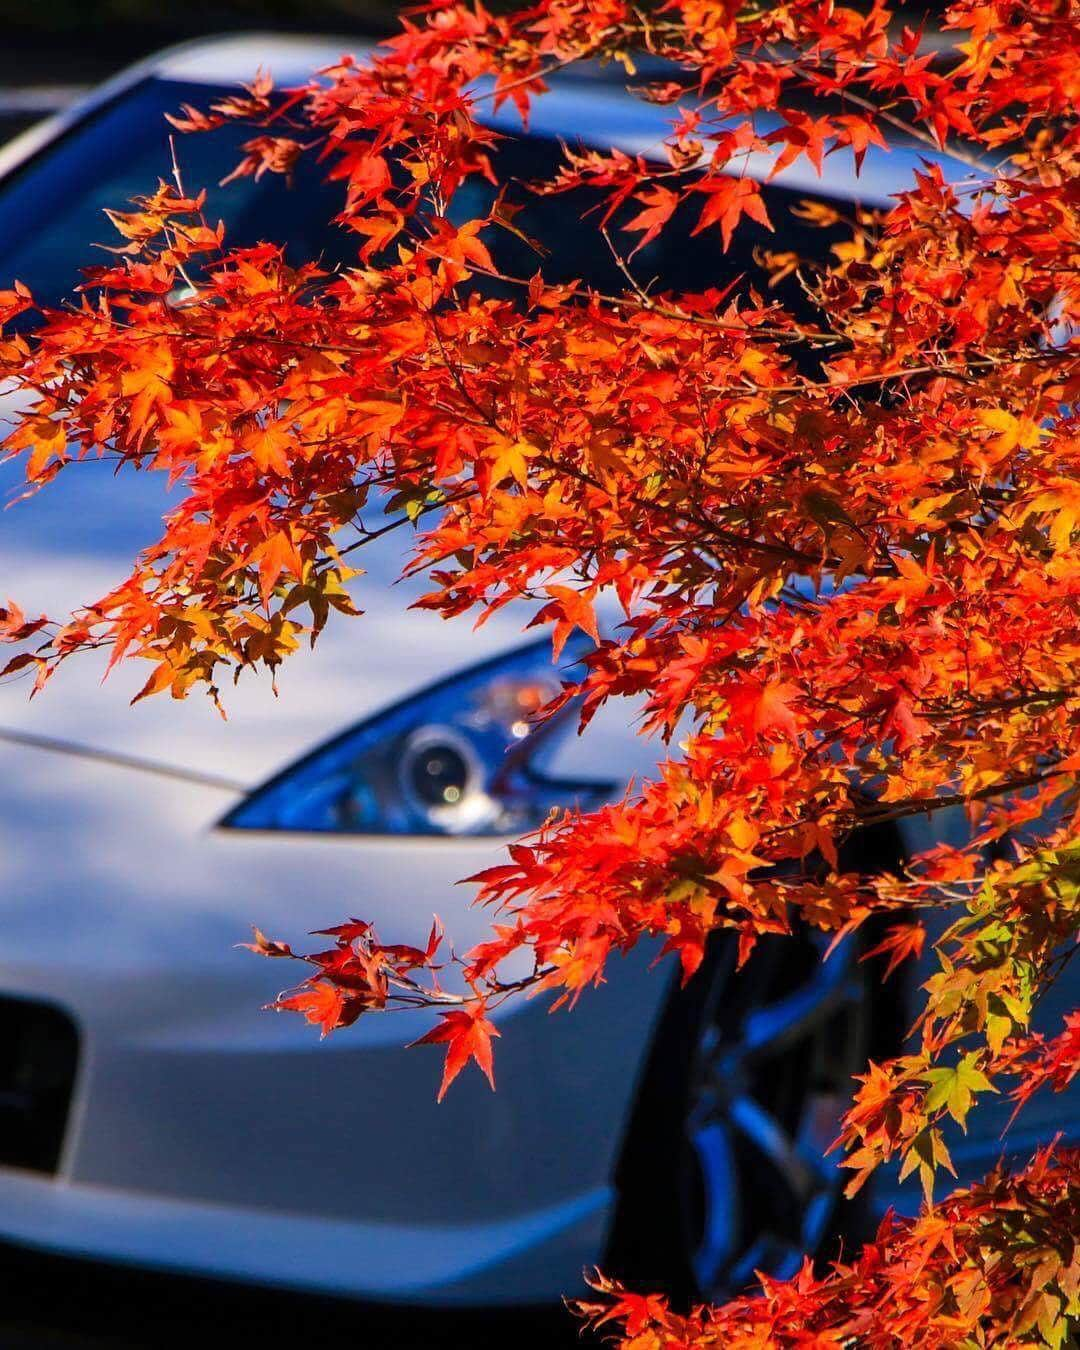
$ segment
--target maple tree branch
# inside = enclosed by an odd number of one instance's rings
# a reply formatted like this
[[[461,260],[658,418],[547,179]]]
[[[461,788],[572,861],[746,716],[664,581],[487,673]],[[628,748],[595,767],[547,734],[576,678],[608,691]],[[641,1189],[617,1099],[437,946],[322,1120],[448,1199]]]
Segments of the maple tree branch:
[[[920,798],[910,798],[899,802],[875,803],[868,807],[855,808],[855,816],[860,825],[879,824],[920,814],[929,815],[941,810],[995,798],[1064,776],[1075,775],[1075,769],[1052,768],[1047,770],[1019,776],[966,793],[960,792]]]
[[[423,503],[416,509],[412,516],[401,514],[385,525],[373,530],[364,530],[363,537],[338,551],[338,557],[344,557],[407,525],[414,524],[416,519],[467,499],[472,495],[472,490],[464,490],[458,493],[447,496],[437,502]]]

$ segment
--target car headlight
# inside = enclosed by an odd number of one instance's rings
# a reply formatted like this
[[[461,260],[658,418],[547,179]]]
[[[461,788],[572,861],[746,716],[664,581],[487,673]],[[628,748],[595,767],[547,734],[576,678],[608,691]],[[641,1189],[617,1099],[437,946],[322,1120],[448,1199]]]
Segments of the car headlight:
[[[476,836],[513,834],[537,828],[554,808],[574,806],[589,809],[610,798],[617,785],[609,781],[581,781],[547,775],[544,768],[561,736],[574,732],[577,701],[572,699],[546,720],[535,725],[531,716],[575,681],[552,667],[550,640],[545,639],[471,669],[423,691],[346,731],[299,761],[255,791],[225,816],[220,825],[227,828],[311,831],[373,835],[443,835]]]

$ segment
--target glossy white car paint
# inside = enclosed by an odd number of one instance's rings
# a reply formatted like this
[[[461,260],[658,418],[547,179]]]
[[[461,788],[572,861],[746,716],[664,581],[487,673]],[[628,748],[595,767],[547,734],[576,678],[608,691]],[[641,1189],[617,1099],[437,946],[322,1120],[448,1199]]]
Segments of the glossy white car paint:
[[[509,1003],[502,1012],[495,1095],[472,1069],[437,1107],[437,1052],[401,1048],[430,1025],[422,1014],[371,1017],[321,1043],[301,1019],[259,1011],[294,973],[235,949],[252,924],[300,944],[306,932],[357,914],[373,920],[385,939],[417,941],[438,913],[460,951],[482,938],[490,919],[455,882],[498,859],[498,840],[337,837],[219,830],[214,826],[240,794],[212,778],[251,788],[334,733],[399,697],[521,642],[522,614],[504,611],[479,630],[405,609],[418,585],[392,585],[402,560],[395,536],[361,559],[369,570],[355,590],[366,618],[331,625],[314,653],[300,653],[281,674],[278,698],[265,680],[246,678],[227,694],[228,723],[204,700],[127,702],[146,676],[130,662],[101,685],[101,667],[90,659],[61,673],[43,696],[27,704],[25,683],[0,685],[0,725],[19,734],[64,739],[206,778],[201,782],[0,740],[0,991],[54,1001],[77,1020],[82,1054],[67,1142],[55,1178],[0,1168],[0,1236],[64,1252],[389,1300],[489,1303],[551,1300],[575,1288],[584,1267],[600,1258],[611,1215],[613,1168],[670,971],[647,973],[651,952],[616,963],[609,984],[553,1019],[540,1002]],[[136,547],[154,537],[163,502],[159,482],[84,464],[0,519],[0,578],[25,609],[55,613],[94,599],[122,575]],[[351,44],[251,36],[192,44],[135,67],[85,101],[0,151],[0,174],[9,174],[80,121],[149,77],[191,81],[194,103],[201,83],[238,82],[265,65],[283,85],[300,82]],[[587,78],[565,80],[536,107],[533,129],[646,153],[663,135],[664,113]],[[652,766],[660,750],[632,737],[627,710],[611,709],[585,739],[564,745],[564,764],[621,779]],[[870,155],[862,180],[853,178],[849,155],[829,158],[824,189],[833,196],[882,203],[908,179],[911,155]],[[822,188],[791,171],[789,185]]]
[[[550,1018],[541,1002],[517,1002],[505,1011],[496,1094],[471,1073],[436,1107],[437,1052],[401,1048],[429,1024],[413,1014],[371,1018],[321,1043],[301,1019],[259,1011],[295,973],[236,949],[252,922],[293,941],[352,912],[372,919],[389,940],[420,941],[437,912],[462,951],[482,938],[490,921],[454,883],[496,860],[494,840],[345,838],[214,829],[236,792],[9,743],[2,746],[0,879],[5,913],[0,990],[53,1001],[75,1015],[82,1036],[82,1060],[68,1140],[57,1178],[0,1172],[0,1235],[94,1255],[388,1298],[533,1301],[557,1296],[600,1251],[611,1198],[609,1182],[641,1055],[667,979],[644,975],[645,954],[627,962],[626,976],[584,1001],[579,1015]],[[227,725],[202,700],[126,706],[139,673],[120,671],[103,686],[93,663],[71,673],[27,707],[25,685],[0,691],[0,719],[23,733],[71,738],[253,786],[282,764],[394,697],[521,640],[511,619],[479,630],[404,612],[405,588],[389,586],[401,558],[388,552],[388,570],[359,588],[368,616],[334,632],[281,679],[280,698],[256,680],[230,693]],[[63,542],[75,513],[88,509],[76,474],[8,515],[3,549],[5,584],[42,608],[87,598],[125,565],[119,551],[67,553]],[[591,752],[612,759],[611,738],[600,737]],[[52,557],[34,546],[44,538],[56,541]]]

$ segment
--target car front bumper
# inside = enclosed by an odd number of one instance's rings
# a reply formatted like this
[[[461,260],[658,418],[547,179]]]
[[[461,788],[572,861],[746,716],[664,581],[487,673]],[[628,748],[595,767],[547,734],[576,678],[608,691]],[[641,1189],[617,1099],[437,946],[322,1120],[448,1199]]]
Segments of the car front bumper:
[[[6,936],[0,955],[0,994],[62,1008],[79,1029],[79,1061],[64,1147],[54,1176],[0,1168],[0,1237],[52,1251],[380,1300],[475,1304],[540,1302],[579,1289],[583,1267],[600,1259],[612,1207],[611,1182],[645,1052],[669,983],[644,949],[617,963],[610,984],[586,994],[574,1012],[549,1016],[543,1000],[514,1000],[501,1009],[495,1092],[471,1069],[437,1105],[438,1053],[402,1048],[431,1024],[427,1013],[372,1017],[323,1041],[300,1017],[260,1011],[301,970],[235,950],[252,920],[298,944],[304,931],[361,911],[389,938],[414,942],[437,910],[462,951],[485,935],[491,916],[468,907],[469,891],[452,883],[492,861],[492,843],[328,840],[216,830],[226,794],[105,765],[63,761],[9,746],[0,778],[0,814],[7,848],[0,857]]]

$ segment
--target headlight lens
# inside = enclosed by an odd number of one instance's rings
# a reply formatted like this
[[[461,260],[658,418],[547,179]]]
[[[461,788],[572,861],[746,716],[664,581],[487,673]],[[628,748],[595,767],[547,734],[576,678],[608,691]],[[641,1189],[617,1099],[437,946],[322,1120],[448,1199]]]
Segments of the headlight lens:
[[[577,805],[587,810],[610,798],[617,785],[610,781],[581,781],[549,776],[544,769],[559,739],[576,726],[576,703],[572,700],[546,721],[534,726],[531,715],[553,699],[572,678],[552,666],[550,641],[545,639],[496,660],[475,667],[394,706],[328,742],[255,791],[221,820],[222,827],[382,835],[490,836],[519,833],[538,827],[553,808]],[[567,645],[568,660],[573,660],[573,643]]]

